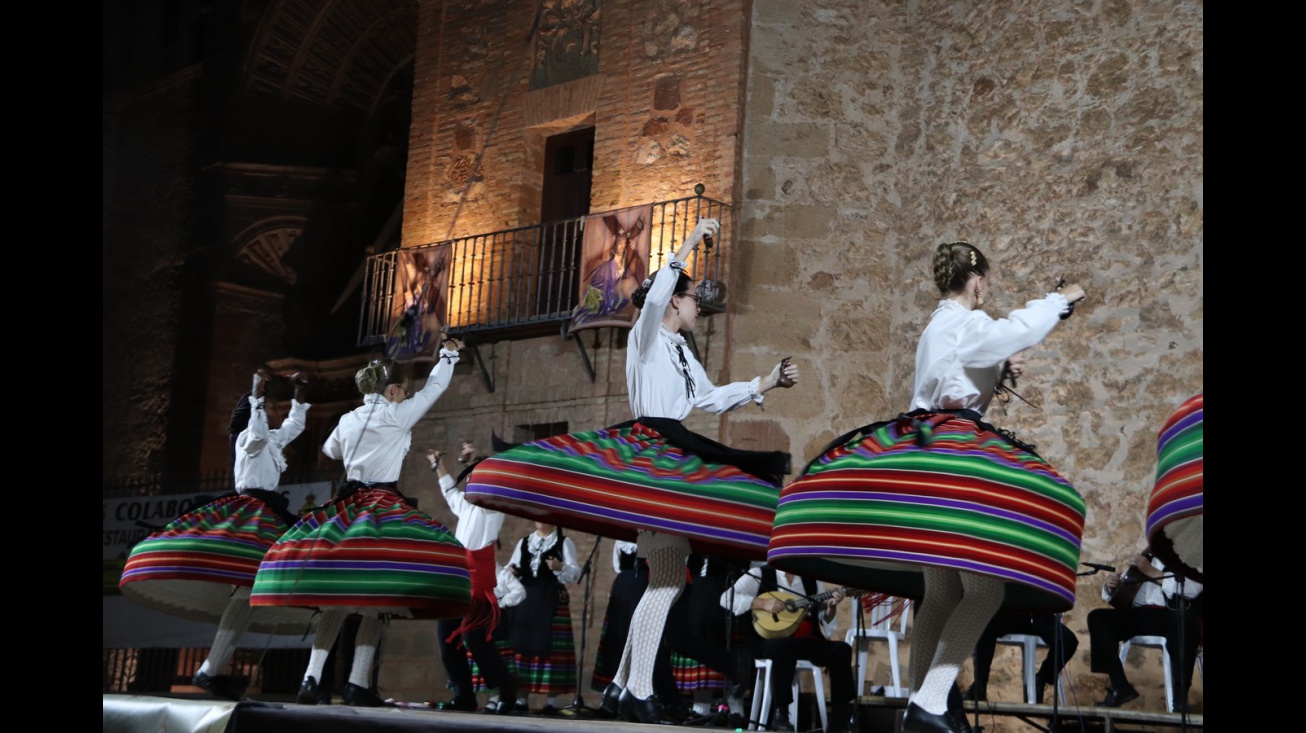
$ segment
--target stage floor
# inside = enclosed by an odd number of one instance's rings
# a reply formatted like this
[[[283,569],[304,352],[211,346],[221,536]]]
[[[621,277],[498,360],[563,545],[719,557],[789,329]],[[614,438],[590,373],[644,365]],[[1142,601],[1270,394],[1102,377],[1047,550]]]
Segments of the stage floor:
[[[103,695],[103,733],[403,733],[429,732],[450,733],[601,733],[649,733],[650,725],[595,718],[587,709],[578,715],[544,716],[535,714],[497,715],[408,708],[356,708],[338,704],[309,706],[288,702],[247,700],[240,703],[193,696]],[[1112,731],[1124,725],[1128,730],[1203,729],[1203,716],[1190,714],[1186,720],[1177,714],[1113,709],[1061,707],[1057,710],[1059,731]],[[863,697],[859,733],[894,733],[906,701],[900,698]],[[1030,725],[1032,730],[1046,730],[1053,710],[1051,706],[1016,703],[980,703],[980,719],[983,724],[997,717],[1016,718]],[[968,718],[974,721],[974,703],[967,703]],[[701,730],[728,730],[700,725]]]

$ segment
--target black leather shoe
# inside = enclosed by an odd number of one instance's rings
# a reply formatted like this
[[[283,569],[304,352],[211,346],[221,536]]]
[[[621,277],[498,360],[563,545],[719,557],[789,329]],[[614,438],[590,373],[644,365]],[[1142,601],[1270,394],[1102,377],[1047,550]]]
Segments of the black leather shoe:
[[[674,725],[675,723],[667,714],[656,694],[652,694],[648,698],[640,699],[634,696],[628,687],[622,691],[619,701],[619,717],[623,720],[648,724]]]
[[[235,701],[243,700],[246,687],[239,678],[225,675],[210,675],[198,671],[193,678],[192,683],[214,696]]]
[[[391,707],[390,704],[381,699],[374,688],[365,688],[353,683],[346,683],[343,692],[344,705],[358,707]]]
[[[789,716],[789,705],[773,707],[766,729],[770,731],[787,732],[791,732],[795,730]]]
[[[317,680],[312,676],[308,676],[302,682],[296,699],[297,703],[304,705],[316,705],[319,701],[319,690]]]
[[[608,718],[614,718],[618,716],[619,710],[619,702],[623,689],[614,683],[610,683],[604,688],[598,710],[599,717]]]
[[[1128,684],[1126,687],[1118,689],[1113,687],[1107,690],[1106,698],[1099,702],[1095,703],[1095,707],[1106,707],[1115,708],[1138,698],[1139,694],[1135,688]]]
[[[963,718],[955,717],[951,711],[946,711],[942,714],[933,714],[926,711],[913,702],[909,702],[902,724],[901,733],[958,733],[972,730]]]
[[[963,694],[963,700],[968,701],[987,701],[987,685],[983,685],[978,683],[973,683],[971,687]]]

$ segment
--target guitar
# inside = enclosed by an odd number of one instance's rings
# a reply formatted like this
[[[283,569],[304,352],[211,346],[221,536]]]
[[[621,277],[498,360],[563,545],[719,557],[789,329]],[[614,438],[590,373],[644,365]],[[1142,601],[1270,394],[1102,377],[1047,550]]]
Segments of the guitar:
[[[755,609],[751,611],[754,630],[764,639],[783,638],[792,635],[806,616],[810,607],[830,599],[837,593],[842,593],[847,597],[863,596],[867,591],[845,587],[834,591],[829,591],[805,597],[787,591],[777,590],[760,594],[758,598],[777,599],[785,604],[784,610],[776,614]]]
[[[1127,609],[1132,607],[1135,598],[1143,583],[1149,581],[1144,573],[1131,564],[1121,576],[1115,591],[1108,600],[1109,605],[1117,609]],[[1150,561],[1153,557],[1151,552],[1144,550],[1141,554]]]

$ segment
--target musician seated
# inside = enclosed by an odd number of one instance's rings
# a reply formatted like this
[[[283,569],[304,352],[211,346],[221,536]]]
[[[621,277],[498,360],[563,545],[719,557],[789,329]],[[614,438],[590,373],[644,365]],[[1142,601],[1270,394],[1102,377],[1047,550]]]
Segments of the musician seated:
[[[843,641],[832,640],[838,605],[845,596],[841,589],[828,590],[824,583],[777,570],[765,564],[756,564],[721,594],[721,605],[735,614],[751,613],[753,618],[750,646],[755,657],[772,660],[770,687],[772,694],[772,710],[763,712],[764,720],[770,720],[769,731],[794,731],[788,710],[793,701],[792,687],[798,659],[808,661],[829,671],[831,683],[831,699],[828,731],[842,733],[850,730],[854,685],[852,674],[852,648]],[[812,599],[810,607],[789,610],[784,601]],[[754,689],[754,696],[763,693]]]
[[[1164,636],[1171,659],[1175,712],[1186,712],[1188,694],[1200,639],[1200,596],[1203,590],[1202,583],[1183,579],[1168,571],[1162,561],[1146,552],[1133,556],[1124,576],[1114,573],[1107,574],[1101,597],[1111,603],[1111,607],[1092,610],[1088,615],[1092,672],[1109,675],[1110,683],[1105,699],[1096,705],[1102,707],[1117,707],[1138,698],[1139,693],[1128,681],[1119,656],[1119,645],[1135,636],[1142,635]]]
[[[1034,691],[1036,704],[1044,704],[1046,686],[1053,684],[1059,674],[1078,649],[1079,641],[1075,634],[1054,613],[1034,613],[999,612],[993,616],[977,642],[974,652],[974,682],[966,695],[966,699],[982,701],[988,701],[987,685],[998,639],[1009,634],[1020,634],[1037,636],[1048,647],[1048,651],[1036,673]]]

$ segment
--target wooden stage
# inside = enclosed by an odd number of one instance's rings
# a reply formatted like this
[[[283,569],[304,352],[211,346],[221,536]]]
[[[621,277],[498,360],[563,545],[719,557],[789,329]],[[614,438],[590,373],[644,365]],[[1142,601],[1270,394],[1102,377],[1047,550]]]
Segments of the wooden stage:
[[[357,708],[340,705],[305,706],[288,701],[267,700],[223,701],[204,696],[188,695],[160,696],[105,694],[103,698],[103,733],[363,733],[604,733],[642,733],[672,727],[723,730],[700,723],[694,726],[657,726],[600,719],[585,709],[574,715],[546,716],[531,714],[497,715],[410,708]],[[1170,713],[1060,705],[1056,710],[1057,733],[1082,732],[1202,730],[1203,715]],[[1031,730],[1048,730],[1054,711],[1053,706],[981,701],[978,705],[978,723],[989,731],[999,719],[1014,718],[1027,723]],[[907,701],[902,698],[864,697],[860,703],[858,733],[896,733]],[[967,703],[968,719],[975,725],[976,703]]]

